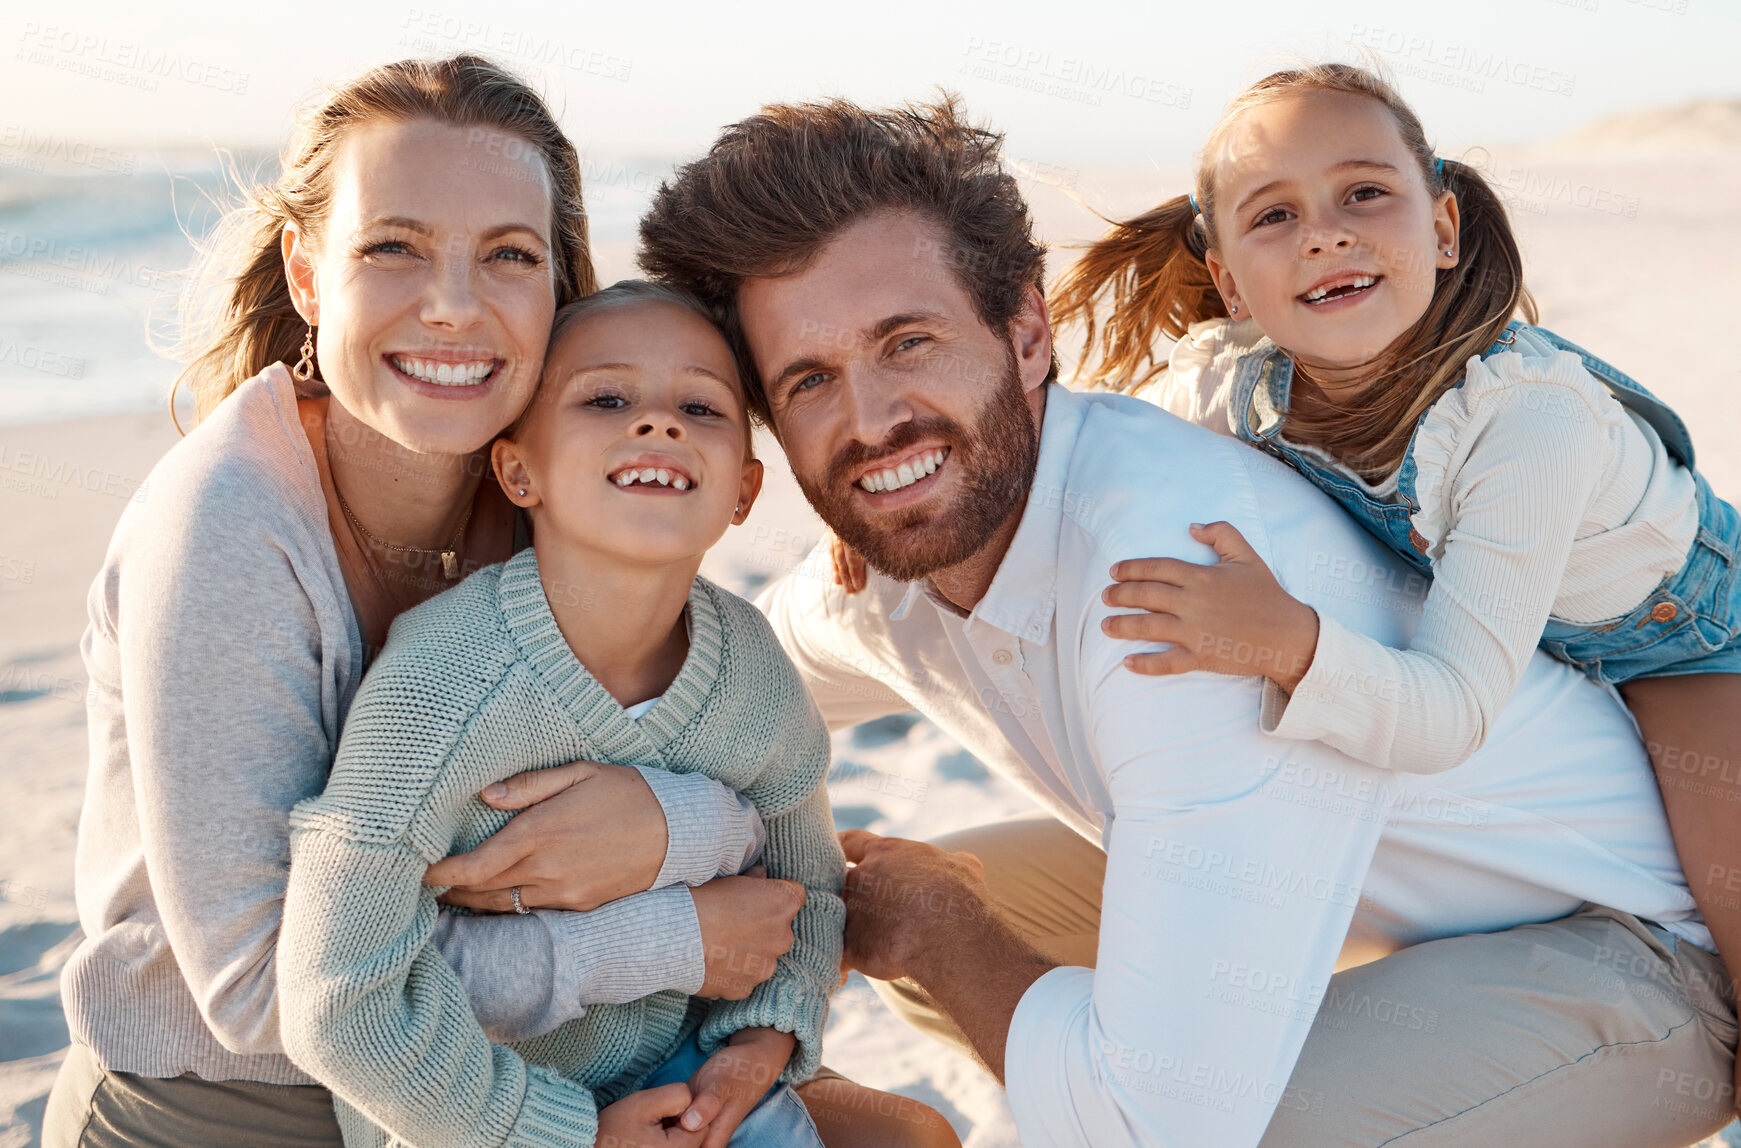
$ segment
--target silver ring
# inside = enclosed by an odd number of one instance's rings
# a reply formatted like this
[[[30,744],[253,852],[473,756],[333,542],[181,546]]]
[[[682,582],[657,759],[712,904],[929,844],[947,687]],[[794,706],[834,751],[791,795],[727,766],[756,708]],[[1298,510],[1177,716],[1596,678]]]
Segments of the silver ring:
[[[532,911],[525,907],[521,899],[521,890],[522,886],[513,886],[510,892],[511,900],[514,912],[523,915],[527,915]]]

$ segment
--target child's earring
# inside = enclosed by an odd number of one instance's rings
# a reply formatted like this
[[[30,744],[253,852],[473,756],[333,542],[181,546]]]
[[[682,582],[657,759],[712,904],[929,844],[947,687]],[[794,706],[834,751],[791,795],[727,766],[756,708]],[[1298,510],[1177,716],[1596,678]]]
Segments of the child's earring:
[[[523,497],[527,495],[527,489],[523,487],[518,489],[519,496]]]
[[[1230,305],[1230,315],[1237,315],[1239,310],[1238,305]]]

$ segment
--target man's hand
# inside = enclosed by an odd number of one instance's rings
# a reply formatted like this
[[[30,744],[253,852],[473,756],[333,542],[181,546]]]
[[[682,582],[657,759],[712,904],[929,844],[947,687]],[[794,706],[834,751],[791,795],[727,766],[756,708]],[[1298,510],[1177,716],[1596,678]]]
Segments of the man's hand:
[[[940,937],[961,933],[964,925],[980,924],[995,915],[981,862],[974,854],[945,851],[928,843],[879,836],[863,830],[848,830],[837,834],[849,867],[842,895],[847,911],[843,968],[855,968],[874,979],[893,980],[910,974],[915,962]]]
[[[1116,582],[1101,594],[1106,605],[1141,609],[1147,613],[1116,615],[1103,620],[1103,631],[1114,638],[1173,644],[1169,651],[1128,655],[1124,665],[1140,674],[1161,675],[1203,670],[1232,675],[1268,677],[1291,694],[1311,664],[1318,637],[1317,612],[1284,591],[1266,564],[1235,527],[1225,521],[1190,527],[1192,538],[1213,548],[1221,560],[1212,566],[1165,558],[1137,559],[1116,563],[1109,572]]]
[[[775,1082],[789,1060],[797,1042],[793,1035],[769,1028],[751,1028],[733,1034],[726,1045],[715,1052],[687,1082],[694,1098],[679,1123],[686,1130],[706,1130],[700,1148],[724,1148],[744,1118]]]
[[[601,1110],[595,1148],[701,1148],[703,1133],[685,1128],[674,1121],[692,1104],[692,1095],[688,1084],[677,1082],[656,1088],[634,1092]],[[675,1122],[668,1129],[664,1123],[668,1119]]]
[[[792,881],[766,879],[759,864],[740,877],[718,878],[690,890],[700,926],[706,967],[704,984],[696,995],[706,998],[740,1000],[748,997],[755,987],[774,975],[779,957],[789,952],[795,941],[791,923],[808,898],[804,886]]]
[[[943,1014],[960,1028],[975,1056],[1001,1083],[1004,1079],[1004,1056],[1011,1019],[1027,988],[1056,965],[1037,950],[997,910],[978,857],[966,852],[947,852],[932,844],[877,836],[861,829],[838,834],[849,867],[842,896],[847,910],[843,968],[856,968],[873,979],[911,978],[931,996]]]
[[[626,766],[580,762],[516,775],[486,789],[481,796],[486,803],[498,809],[524,810],[475,850],[441,860],[427,869],[424,884],[454,886],[440,900],[469,908],[504,912],[513,910],[510,889],[519,885],[524,907],[586,910],[650,888],[663,866],[669,841],[663,809],[639,771]]]

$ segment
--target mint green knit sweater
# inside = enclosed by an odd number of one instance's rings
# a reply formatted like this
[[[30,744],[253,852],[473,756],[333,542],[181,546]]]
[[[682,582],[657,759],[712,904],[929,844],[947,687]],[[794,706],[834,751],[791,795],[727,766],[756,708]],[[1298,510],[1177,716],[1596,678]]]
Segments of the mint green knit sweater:
[[[704,1052],[742,1028],[764,1026],[795,1033],[799,1044],[784,1078],[801,1080],[816,1068],[829,998],[837,984],[844,911],[838,893],[845,873],[823,784],[829,753],[828,735],[813,701],[758,610],[700,578],[689,595],[690,651],[678,675],[649,713],[632,720],[571,653],[548,607],[531,549],[400,616],[355,699],[326,791],[292,813],[292,864],[277,955],[283,1044],[296,1064],[333,1090],[347,1145],[586,1147],[595,1143],[598,1109],[636,1089],[697,1026]],[[667,990],[626,1004],[602,1005],[538,1038],[503,1046],[489,1042],[457,978],[430,943],[440,889],[420,885],[428,863],[476,847],[510,819],[476,798],[486,785],[517,773],[582,759],[703,772],[751,798],[767,827],[764,861],[770,876],[800,881],[809,897],[794,923],[795,944],[772,976],[743,1001],[707,1001]]]

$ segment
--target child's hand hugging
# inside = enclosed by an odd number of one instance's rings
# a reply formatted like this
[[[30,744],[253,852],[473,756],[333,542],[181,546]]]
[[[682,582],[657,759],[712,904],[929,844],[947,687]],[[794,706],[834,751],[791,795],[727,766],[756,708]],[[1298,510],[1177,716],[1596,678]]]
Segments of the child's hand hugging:
[[[708,1128],[700,1148],[725,1148],[741,1121],[772,1087],[790,1059],[796,1045],[796,1036],[770,1028],[749,1028],[738,1031],[696,1071],[688,1083],[694,1099],[679,1123],[689,1131]]]

